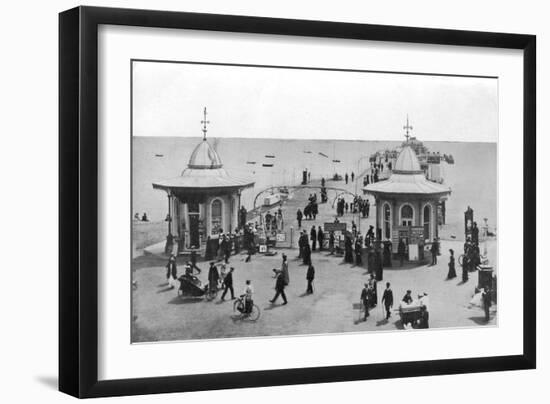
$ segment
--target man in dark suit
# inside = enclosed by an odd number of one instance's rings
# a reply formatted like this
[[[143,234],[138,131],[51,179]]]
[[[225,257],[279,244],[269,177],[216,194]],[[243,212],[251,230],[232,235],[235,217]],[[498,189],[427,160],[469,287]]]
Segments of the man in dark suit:
[[[384,291],[382,299],[382,303],[383,303],[386,310],[386,320],[387,318],[388,320],[391,315],[391,309],[393,306],[393,292],[390,287],[391,286],[389,282],[386,283],[386,288]]]
[[[437,265],[437,261],[438,245],[437,239],[434,238],[433,242],[430,249],[432,261],[431,264],[433,266]]]
[[[224,291],[222,295],[220,300],[222,300],[223,301],[226,294],[228,290],[231,292],[231,300],[235,299],[234,295],[233,282],[233,274],[234,268],[232,267],[231,266],[230,270],[225,277],[223,282],[224,284]]]
[[[301,210],[299,209],[298,208],[297,215],[298,227],[301,228],[301,223],[303,218],[303,214]]]
[[[371,295],[371,290],[370,292],[368,283],[365,283],[361,293],[360,300],[364,310],[364,316],[363,321],[366,321],[368,316],[369,316],[369,303],[370,305],[369,299]]]
[[[312,246],[311,250],[314,251],[316,250],[317,237],[317,233],[315,227],[316,226],[312,226],[310,233],[311,243],[312,241]]]
[[[308,267],[307,274],[306,272],[307,288],[306,293],[308,294],[312,294],[313,292],[313,288],[312,284],[315,276],[315,270],[313,266],[313,265],[310,264]]]
[[[282,273],[278,273],[276,280],[276,284],[275,287],[276,293],[274,297],[270,302],[271,303],[275,303],[279,296],[281,296],[283,300],[283,305],[286,305],[288,302],[284,291],[285,285],[284,275]]]
[[[324,234],[322,229],[321,226],[318,226],[317,235],[318,242],[319,246],[319,250],[321,251],[323,250]]]

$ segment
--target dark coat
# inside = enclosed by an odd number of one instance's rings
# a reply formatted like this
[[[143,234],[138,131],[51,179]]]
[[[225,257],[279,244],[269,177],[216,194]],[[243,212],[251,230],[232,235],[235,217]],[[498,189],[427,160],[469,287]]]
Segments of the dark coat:
[[[318,229],[317,234],[317,238],[318,240],[320,245],[321,245],[324,239],[324,234],[322,230],[323,229]]]
[[[278,291],[283,291],[285,287],[284,275],[280,274],[277,276],[275,288]]]
[[[363,288],[361,293],[360,300],[366,305],[367,305],[369,298],[370,293],[368,289],[367,288]]]
[[[307,281],[308,280],[313,280],[315,276],[315,270],[313,266],[311,264],[308,268],[306,276]]]
[[[233,276],[232,272],[228,272],[230,273],[227,273],[224,279],[224,284],[229,287],[233,286]]]
[[[393,293],[391,289],[385,289],[383,294],[382,301],[385,305],[386,306],[393,306]]]
[[[217,269],[216,266],[211,266],[209,269],[209,273],[208,277],[209,283],[210,283],[214,284],[218,282],[219,278],[219,274]]]

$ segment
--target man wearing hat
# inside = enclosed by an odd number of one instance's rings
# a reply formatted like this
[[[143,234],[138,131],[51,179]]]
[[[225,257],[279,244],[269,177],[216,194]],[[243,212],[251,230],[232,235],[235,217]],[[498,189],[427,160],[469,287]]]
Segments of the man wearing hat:
[[[390,286],[391,286],[389,282],[386,283],[386,288],[384,291],[383,296],[381,301],[382,301],[386,310],[386,319],[389,319],[391,315],[391,309],[393,306],[393,291],[392,291]]]
[[[226,294],[229,289],[231,293],[231,300],[235,300],[234,293],[233,284],[233,280],[232,276],[233,276],[234,267],[230,267],[229,271],[226,275],[223,281],[224,287],[224,291],[222,295],[220,300],[222,300],[223,301]]]
[[[436,238],[434,238],[430,249],[432,261],[431,260],[431,265],[433,266],[437,265],[437,260],[438,246],[438,242]]]
[[[364,287],[362,290],[360,298],[361,303],[364,309],[364,316],[363,321],[367,321],[367,317],[369,316],[369,302],[371,294],[370,288],[368,283],[364,283]]]

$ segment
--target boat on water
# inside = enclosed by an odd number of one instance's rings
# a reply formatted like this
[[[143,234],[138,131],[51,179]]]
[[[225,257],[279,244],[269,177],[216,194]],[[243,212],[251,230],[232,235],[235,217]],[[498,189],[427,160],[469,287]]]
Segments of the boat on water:
[[[275,158],[275,155],[265,155],[265,158]]]
[[[256,163],[256,161],[247,161],[246,164],[250,164],[255,165]]]
[[[275,165],[273,164],[264,163],[263,162],[262,167],[272,167]]]
[[[155,157],[164,157],[164,155],[162,154],[155,154]]]

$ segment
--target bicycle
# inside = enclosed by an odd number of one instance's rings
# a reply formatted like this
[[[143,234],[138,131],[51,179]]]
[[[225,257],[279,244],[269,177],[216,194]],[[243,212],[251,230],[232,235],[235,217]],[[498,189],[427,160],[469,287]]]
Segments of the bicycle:
[[[241,295],[238,299],[236,299],[233,306],[233,309],[236,313],[237,311],[241,313],[241,319],[247,319],[251,321],[256,321],[260,318],[261,312],[260,308],[256,304],[252,304],[250,308],[250,312],[245,312],[246,305],[244,299],[245,295]]]

